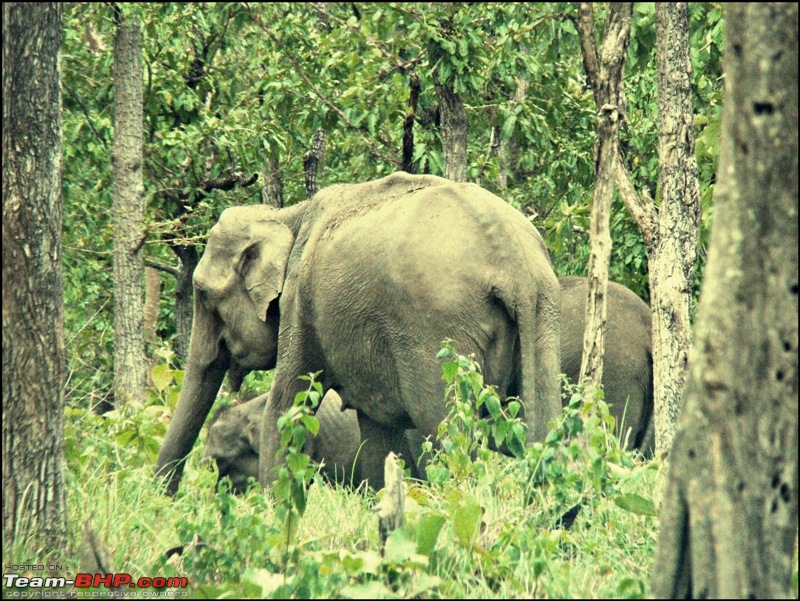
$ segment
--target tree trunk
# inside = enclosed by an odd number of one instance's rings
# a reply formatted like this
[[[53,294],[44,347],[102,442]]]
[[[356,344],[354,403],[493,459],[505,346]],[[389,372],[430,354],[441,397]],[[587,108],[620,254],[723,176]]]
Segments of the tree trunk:
[[[725,101],[715,203],[717,209],[696,323],[696,339],[690,360],[684,406],[676,433],[653,572],[652,593],[656,598],[793,598],[792,573],[798,514],[798,423],[797,415],[798,319],[798,11],[796,4],[751,3],[726,5]]]
[[[172,246],[173,251],[178,255],[181,263],[179,273],[176,277],[175,308],[176,322],[176,332],[174,350],[185,366],[188,360],[189,348],[193,316],[193,274],[199,260],[197,249],[192,246]]]
[[[3,557],[15,541],[26,541],[36,558],[56,550],[56,556],[47,555],[48,560],[57,562],[66,546],[66,517],[64,475],[64,388],[66,368],[64,333],[61,251],[62,198],[61,191],[61,162],[62,158],[60,68],[63,5],[57,3],[3,3],[3,284],[3,376],[2,380],[3,428]]]
[[[262,203],[278,208],[282,208],[284,203],[283,196],[282,182],[280,170],[280,163],[277,155],[270,155],[268,163],[268,171],[266,164],[262,168],[262,178],[263,182],[262,195]]]
[[[611,201],[614,189],[614,162],[619,150],[619,130],[621,115],[624,110],[623,81],[624,66],[630,35],[632,3],[611,3],[605,37],[597,66],[597,77],[594,82],[595,98],[598,109],[598,135],[595,150],[596,181],[593,200],[590,235],[591,246],[588,270],[588,296],[586,306],[585,329],[580,380],[587,385],[599,387],[602,378],[606,316],[606,300],[611,243],[609,219]],[[580,24],[593,47],[593,20],[591,9],[586,3],[582,3]]]
[[[440,113],[440,130],[442,141],[442,150],[444,166],[444,177],[450,180],[458,182],[467,181],[467,143],[469,126],[464,106],[460,96],[455,93],[450,85],[437,84],[435,85]],[[438,74],[433,76],[438,78]]]
[[[691,291],[699,241],[700,201],[697,163],[694,154],[695,142],[691,93],[692,72],[691,67],[687,7],[687,3],[658,3],[656,10],[658,77],[659,168],[661,197],[658,241],[649,253],[649,272],[653,318],[654,381],[656,450],[668,451],[672,445],[686,374],[686,367],[691,341],[690,313],[692,296]]]
[[[145,295],[144,320],[144,332],[145,340],[151,342],[156,340],[157,325],[161,293],[161,287],[160,274],[158,270],[152,267],[145,267],[145,280],[146,284]]]
[[[409,86],[410,87],[408,105],[404,122],[402,156],[402,170],[408,173],[416,173],[413,162],[414,146],[414,138],[413,129],[415,121],[419,95],[420,91],[420,84],[418,76],[414,73],[410,73]]]
[[[672,430],[668,422],[674,419],[679,407],[690,340],[689,308],[691,303],[691,289],[699,230],[699,203],[690,90],[691,74],[686,2],[671,5],[659,4],[657,10],[659,23],[657,44],[659,55],[659,124],[662,191],[662,201],[657,207],[643,190],[644,200],[635,189],[620,153],[615,158],[615,174],[620,195],[642,233],[648,256],[653,331],[654,401],[657,418],[657,448],[665,452],[670,449]],[[599,72],[591,27],[579,26],[579,30],[587,78],[594,91],[596,101],[601,107],[597,84]],[[579,22],[592,19],[590,6],[582,2]]]
[[[510,171],[512,181],[516,184],[524,180],[527,175],[525,171],[519,167],[520,148],[521,146],[518,133],[513,131],[507,140],[501,140],[498,152],[500,159],[500,172],[498,178],[498,186],[502,193],[501,197],[506,199],[508,184],[508,176]],[[515,104],[520,104],[526,101],[529,91],[530,83],[526,75],[522,75],[515,78],[516,84],[513,100]]]
[[[141,34],[138,24],[126,22],[118,11],[117,16],[117,31],[114,41],[114,66],[115,126],[113,158],[114,182],[114,251],[115,329],[114,381],[115,405],[120,405],[127,402],[143,402],[145,394],[145,362],[143,338],[143,286],[144,272],[142,259],[144,195],[142,170],[143,152],[143,120],[141,50]]]
[[[318,181],[319,173],[324,169],[324,160],[326,145],[326,135],[323,129],[318,129],[314,135],[311,149],[304,154],[303,161],[307,198],[311,198],[318,190]]]

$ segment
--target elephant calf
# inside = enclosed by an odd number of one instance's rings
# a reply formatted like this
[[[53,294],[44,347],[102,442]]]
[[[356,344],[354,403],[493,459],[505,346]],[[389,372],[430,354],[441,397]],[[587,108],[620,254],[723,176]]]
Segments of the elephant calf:
[[[640,298],[624,286],[609,281],[608,296],[605,364],[603,379],[605,399],[618,423],[626,432],[630,428],[628,447],[638,449],[645,455],[652,454],[654,446],[652,364],[650,322],[650,309]],[[209,432],[205,457],[217,461],[220,477],[230,476],[236,493],[244,490],[248,475],[257,479],[260,420],[269,395],[264,395],[219,413]],[[353,468],[360,440],[360,434],[356,412],[352,410],[341,411],[341,398],[331,389],[324,398],[317,412],[320,428],[317,436],[309,440],[305,450],[315,461],[324,461],[323,473],[333,481],[348,482],[353,474],[353,484],[359,484],[363,478]],[[587,288],[587,278],[560,277],[562,326],[561,337],[561,369],[573,383],[578,380],[581,362]],[[403,454],[413,474],[420,454],[421,437],[415,430],[409,430],[406,434],[408,448]]]
[[[220,480],[226,476],[231,479],[232,489],[235,493],[245,492],[248,476],[258,477],[260,431],[262,417],[270,394],[264,394],[249,401],[220,410],[210,425],[203,459],[216,460]],[[304,451],[317,462],[323,464],[322,474],[332,481],[343,483],[352,481],[357,485],[360,481],[353,468],[359,448],[360,440],[356,411],[341,411],[341,400],[336,392],[331,389],[322,400],[316,414],[321,426],[317,436],[312,437],[307,441]]]

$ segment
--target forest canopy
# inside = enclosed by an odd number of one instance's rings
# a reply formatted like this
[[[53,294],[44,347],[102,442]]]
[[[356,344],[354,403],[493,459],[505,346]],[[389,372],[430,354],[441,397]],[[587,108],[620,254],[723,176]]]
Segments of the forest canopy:
[[[436,85],[448,84],[461,99],[467,119],[466,179],[484,186],[524,212],[545,237],[557,275],[585,274],[588,254],[588,225],[594,179],[595,106],[582,63],[574,6],[567,3],[348,4],[344,3],[156,3],[119,6],[141,21],[144,117],[145,261],[175,270],[196,260],[206,233],[226,206],[266,201],[289,206],[307,197],[303,163],[321,130],[325,137],[316,186],[371,180],[399,169],[444,175]],[[112,375],[111,152],[113,141],[113,81],[111,48],[115,24],[104,5],[72,4],[66,8],[63,51],[64,227],[66,334],[70,371],[68,402],[96,404],[110,388]],[[626,110],[620,136],[622,151],[636,187],[648,189],[658,204],[657,105],[654,4],[635,4],[625,77]],[[695,282],[702,276],[703,246],[710,223],[722,101],[721,60],[724,24],[720,4],[689,4],[694,112],[702,204],[701,254]],[[618,198],[611,213],[612,256],[609,276],[648,299],[647,259],[641,235]],[[163,270],[157,336],[180,350],[175,298],[176,278]]]

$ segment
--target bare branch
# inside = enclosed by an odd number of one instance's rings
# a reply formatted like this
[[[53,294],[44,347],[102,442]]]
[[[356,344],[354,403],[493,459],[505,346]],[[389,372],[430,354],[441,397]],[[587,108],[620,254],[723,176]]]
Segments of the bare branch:
[[[589,86],[593,92],[595,100],[596,106],[601,106],[601,101],[598,97],[598,90],[597,82],[599,75],[599,63],[595,38],[594,33],[594,26],[593,3],[580,3],[579,8],[579,15],[578,19],[575,23],[581,44],[584,68]]]
[[[180,274],[180,270],[178,268],[163,264],[157,262],[146,258],[145,262],[146,266],[168,273],[173,276],[177,278]]]
[[[620,196],[640,230],[647,248],[651,248],[654,241],[658,236],[658,209],[644,188],[640,197],[633,184],[629,173],[620,153],[618,151],[614,166],[614,172]]]

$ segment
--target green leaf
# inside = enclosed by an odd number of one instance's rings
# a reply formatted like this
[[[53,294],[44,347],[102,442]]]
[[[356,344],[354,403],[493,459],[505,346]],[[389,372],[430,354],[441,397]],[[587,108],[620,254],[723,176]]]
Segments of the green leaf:
[[[452,512],[453,528],[454,534],[461,545],[467,548],[471,548],[477,538],[479,532],[483,509],[475,497],[469,494],[458,490],[453,490],[447,497]]]
[[[450,361],[442,364],[443,379],[447,382],[451,383],[455,377],[458,371],[458,363]]]
[[[485,403],[486,407],[490,414],[493,419],[499,419],[501,412],[501,406],[499,398],[494,394],[486,394],[484,398]]]
[[[302,423],[308,431],[310,433],[314,436],[316,436],[319,430],[319,421],[316,417],[310,416],[304,416],[300,419]]]
[[[626,493],[613,498],[614,503],[621,508],[627,511],[638,515],[651,516],[656,517],[658,514],[652,501],[638,495],[631,493]]]
[[[416,547],[417,552],[423,555],[429,556],[434,548],[442,527],[446,521],[444,515],[433,513],[429,513],[422,516],[417,524]]]
[[[411,537],[405,527],[392,531],[386,541],[384,552],[384,558],[386,562],[401,564],[412,558],[416,554],[417,544]]]
[[[154,384],[159,392],[162,392],[172,383],[173,379],[172,371],[167,364],[161,363],[154,366],[151,371],[151,376]]]
[[[304,514],[306,507],[306,500],[307,502],[305,487],[302,481],[299,482],[295,480],[292,484],[292,498],[296,509],[300,516]]]
[[[301,453],[296,454],[289,454],[286,459],[287,464],[290,468],[291,472],[296,474],[300,472],[305,469],[308,465],[310,461],[310,457],[308,455]]]
[[[270,598],[272,593],[285,582],[283,574],[274,574],[262,568],[247,568],[242,575],[242,581],[246,591],[253,590],[249,587],[257,588],[257,592],[255,596],[262,598]]]

